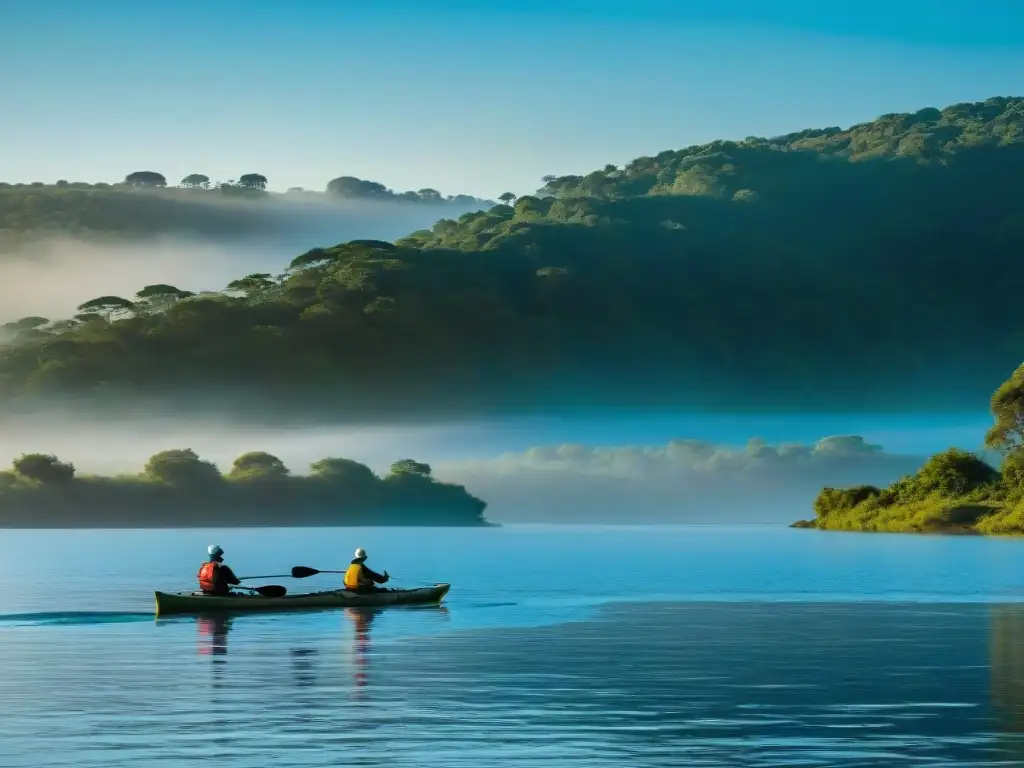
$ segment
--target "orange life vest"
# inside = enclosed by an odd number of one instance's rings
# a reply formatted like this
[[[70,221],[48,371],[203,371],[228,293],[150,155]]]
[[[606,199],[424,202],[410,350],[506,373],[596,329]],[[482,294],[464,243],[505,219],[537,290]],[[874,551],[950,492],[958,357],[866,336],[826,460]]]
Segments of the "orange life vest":
[[[199,569],[198,576],[199,583],[201,590],[211,592],[216,591],[216,584],[219,566],[218,562],[210,561],[202,564],[201,568]]]

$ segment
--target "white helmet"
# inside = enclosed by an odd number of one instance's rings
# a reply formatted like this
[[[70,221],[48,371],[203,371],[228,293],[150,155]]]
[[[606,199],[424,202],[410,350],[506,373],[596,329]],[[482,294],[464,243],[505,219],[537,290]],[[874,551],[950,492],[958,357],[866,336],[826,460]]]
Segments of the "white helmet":
[[[208,552],[209,556],[214,557],[219,556],[223,554],[223,549],[219,545],[213,544],[208,547]]]
[[[354,555],[355,559],[362,559],[367,557],[366,552],[362,547],[356,549]]]

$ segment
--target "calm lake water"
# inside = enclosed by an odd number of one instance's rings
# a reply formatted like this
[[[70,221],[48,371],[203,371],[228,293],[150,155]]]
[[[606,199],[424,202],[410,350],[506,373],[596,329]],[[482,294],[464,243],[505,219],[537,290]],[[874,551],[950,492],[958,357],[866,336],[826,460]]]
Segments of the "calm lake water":
[[[350,529],[313,530],[2,532],[0,547],[0,766],[180,766],[215,761],[222,766],[662,766],[1020,766],[1024,757],[1024,541],[953,537],[842,534],[767,528],[514,528],[494,530]],[[356,545],[368,548],[373,566],[390,570],[395,587],[449,580],[454,585],[444,607],[154,620],[152,590],[190,588],[208,543],[220,543],[239,575],[284,573],[296,565],[342,568]],[[322,576],[306,580],[270,579],[295,591],[326,587],[339,577]]]

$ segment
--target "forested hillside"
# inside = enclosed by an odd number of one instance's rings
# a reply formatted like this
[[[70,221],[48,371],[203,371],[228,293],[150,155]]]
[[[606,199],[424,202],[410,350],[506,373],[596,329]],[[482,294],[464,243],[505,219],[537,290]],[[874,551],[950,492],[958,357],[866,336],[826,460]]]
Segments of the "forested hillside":
[[[881,118],[852,128],[812,130],[773,139],[722,142],[659,154],[582,176],[548,177],[541,193],[448,220],[396,242],[356,241],[301,254],[281,276],[250,275],[222,294],[187,295],[169,286],[141,286],[139,296],[97,298],[69,322],[31,317],[14,328],[0,363],[0,392],[11,402],[108,392],[118,404],[129,394],[189,399],[198,390],[215,397],[217,409],[258,400],[275,412],[311,412],[322,418],[346,414],[481,411],[554,404],[751,408],[972,408],[1019,362],[1024,345],[1019,307],[1024,271],[1024,100],[1003,98]]]

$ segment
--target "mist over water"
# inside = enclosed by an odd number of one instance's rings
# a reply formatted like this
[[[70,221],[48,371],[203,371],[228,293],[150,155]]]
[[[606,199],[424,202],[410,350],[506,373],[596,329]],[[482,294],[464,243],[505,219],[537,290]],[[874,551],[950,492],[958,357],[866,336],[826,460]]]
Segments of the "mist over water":
[[[953,446],[977,450],[989,421],[983,415],[955,416],[764,416],[720,417],[699,414],[624,418],[596,412],[586,419],[545,418],[335,426],[268,427],[235,420],[144,417],[121,421],[103,420],[84,413],[75,416],[5,418],[0,429],[0,465],[25,452],[53,453],[75,464],[79,474],[113,474],[140,473],[149,455],[171,448],[191,448],[227,472],[236,456],[258,449],[277,455],[294,474],[306,474],[311,462],[330,456],[358,460],[384,475],[392,462],[408,457],[431,464],[438,480],[459,483],[489,503],[485,516],[495,522],[612,523],[727,523],[786,524],[811,517],[811,502],[823,485],[886,484],[917,469],[929,454]],[[861,435],[861,442],[844,436]]]
[[[387,202],[322,200],[277,195],[257,202],[227,201],[203,201],[201,207],[227,211],[237,218],[237,231],[229,235],[191,234],[127,237],[97,236],[79,238],[63,234],[41,236],[0,254],[0,324],[31,315],[56,319],[71,316],[79,304],[101,295],[131,296],[147,284],[164,283],[195,292],[223,289],[228,282],[254,272],[281,273],[294,257],[316,247],[326,247],[354,239],[375,239],[391,241],[432,225],[441,218],[455,218],[482,205],[440,205]]]

